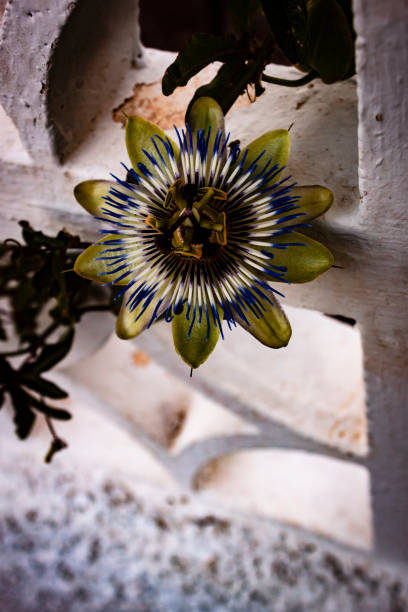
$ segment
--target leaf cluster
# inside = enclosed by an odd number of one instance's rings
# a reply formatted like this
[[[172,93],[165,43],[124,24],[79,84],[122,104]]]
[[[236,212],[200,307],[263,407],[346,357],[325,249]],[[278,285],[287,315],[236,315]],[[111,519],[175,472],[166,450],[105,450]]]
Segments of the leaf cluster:
[[[263,81],[289,86],[302,85],[319,76],[325,83],[332,83],[348,78],[354,74],[354,44],[355,36],[352,24],[351,0],[230,0],[228,4],[229,11],[235,34],[228,36],[218,36],[200,33],[193,35],[164,74],[162,81],[162,91],[167,96],[172,94],[176,87],[184,86],[197,73],[214,61],[223,62],[213,80],[197,89],[186,113],[187,117],[192,104],[198,97],[205,96],[214,98],[226,114],[236,99],[250,87],[254,87],[255,97],[264,92]],[[264,74],[265,66],[271,62],[277,51],[290,63],[306,73],[304,77],[295,81],[279,79]],[[263,37],[259,37],[257,23],[263,21],[263,31],[268,32]]]
[[[10,239],[0,243],[0,340],[17,339],[17,349],[0,351],[0,408],[8,395],[13,409],[16,434],[23,440],[28,437],[38,416],[44,416],[52,436],[52,443],[46,457],[47,462],[51,461],[53,454],[67,445],[55,433],[51,420],[68,420],[72,416],[67,410],[50,404],[50,400],[61,400],[68,396],[67,392],[43,375],[64,359],[71,348],[75,332],[75,326],[85,312],[104,309],[115,311],[117,307],[110,289],[104,297],[106,304],[89,304],[93,289],[89,282],[71,271],[79,251],[88,245],[81,242],[79,238],[62,230],[55,236],[49,236],[40,231],[36,231],[25,221],[21,221],[23,243]]]

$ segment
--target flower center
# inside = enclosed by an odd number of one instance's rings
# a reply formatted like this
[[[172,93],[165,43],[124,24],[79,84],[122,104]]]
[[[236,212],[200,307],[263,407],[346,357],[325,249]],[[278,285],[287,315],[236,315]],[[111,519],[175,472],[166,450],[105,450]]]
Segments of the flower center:
[[[163,218],[157,218],[152,215],[146,216],[145,223],[151,227],[160,234],[157,241],[159,248],[166,250],[170,249],[182,256],[198,259],[205,258],[214,258],[218,253],[221,247],[227,245],[226,214],[220,209],[227,196],[224,191],[211,187],[200,187],[191,183],[186,183],[181,179],[177,179],[167,192],[164,202],[164,209],[168,214]]]

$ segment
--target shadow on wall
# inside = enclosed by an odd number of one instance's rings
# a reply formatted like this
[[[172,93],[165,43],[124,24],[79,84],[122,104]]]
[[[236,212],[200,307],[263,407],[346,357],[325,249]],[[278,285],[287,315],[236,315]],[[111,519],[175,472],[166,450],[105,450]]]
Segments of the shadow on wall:
[[[140,0],[140,23],[142,42],[145,46],[170,51],[179,51],[194,33],[207,33],[215,35],[230,35],[234,32],[228,8],[229,2],[225,0],[209,0],[205,3],[201,0],[193,0],[171,3],[166,0]],[[255,15],[254,20],[256,30],[261,41],[269,32],[264,18],[260,15]],[[273,62],[280,64],[289,64],[279,51],[274,53]]]
[[[77,3],[66,21],[51,59],[47,100],[55,153],[60,162],[64,160],[87,134],[93,129],[97,116],[103,113],[110,113],[117,100],[117,90],[125,71],[129,69],[136,58],[135,37],[137,29],[137,10],[135,0],[122,0],[119,4],[98,0]]]
[[[171,51],[179,51],[193,33],[203,32],[218,35],[231,33],[227,12],[227,1],[221,2],[214,0],[203,2],[199,0],[194,0],[172,3],[167,0],[140,0],[140,22],[142,41],[145,46]]]

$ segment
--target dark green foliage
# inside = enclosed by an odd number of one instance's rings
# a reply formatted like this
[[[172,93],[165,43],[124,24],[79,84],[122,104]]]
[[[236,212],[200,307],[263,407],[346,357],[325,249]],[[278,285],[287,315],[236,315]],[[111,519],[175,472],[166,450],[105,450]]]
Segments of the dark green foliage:
[[[14,421],[16,428],[16,432],[19,438],[24,439],[28,436],[34,424],[36,416],[35,415],[31,408],[30,401],[30,396],[17,386],[10,386],[8,390],[10,395],[14,411]]]
[[[8,340],[7,339],[7,335],[2,321],[0,319],[0,341]]]
[[[240,58],[236,58],[235,60],[225,63],[221,66],[213,80],[209,83],[197,89],[190,103],[185,116],[188,117],[189,110],[194,102],[197,98],[206,96],[215,99],[221,107],[225,115],[234,102],[246,87],[247,83],[247,78],[244,60]]]
[[[307,26],[307,12],[305,0],[261,0],[265,16],[272,31],[276,41],[281,50],[290,62],[294,64],[303,66],[305,53],[304,48],[306,40]]]
[[[348,74],[354,58],[354,46],[352,33],[345,14],[339,3],[335,0],[308,0],[307,59],[308,63],[319,75],[325,83],[332,83],[345,78]]]
[[[354,33],[352,23],[351,0],[229,0],[228,5],[231,19],[236,35],[228,37],[205,34],[195,34],[180,52],[175,61],[168,67],[162,81],[162,90],[165,95],[170,95],[176,87],[187,85],[188,80],[213,61],[221,61],[222,65],[214,79],[197,90],[189,106],[199,97],[208,96],[217,100],[225,113],[230,109],[235,100],[251,86],[255,89],[255,96],[261,95],[265,89],[260,85],[262,80],[288,86],[299,86],[319,76],[325,83],[331,83],[348,78],[354,74]],[[263,75],[264,69],[278,49],[289,61],[307,74],[305,80],[287,81]],[[270,34],[259,38],[254,17],[260,14]]]
[[[32,373],[30,374],[22,374],[20,378],[20,383],[25,386],[38,393],[44,396],[54,399],[64,399],[69,396],[65,391],[61,389],[54,383]]]
[[[186,85],[190,78],[196,74],[213,61],[227,61],[229,57],[233,57],[237,51],[237,43],[233,37],[219,37],[208,34],[195,34],[178,55],[175,61],[167,69],[162,80],[162,90],[165,95],[170,95],[174,90],[177,87]]]
[[[68,420],[72,415],[62,407],[49,405],[48,400],[61,400],[68,397],[67,392],[41,374],[50,370],[63,360],[71,349],[75,331],[75,325],[86,311],[107,309],[116,312],[119,306],[113,301],[113,292],[109,289],[99,289],[98,302],[90,304],[94,290],[93,284],[73,273],[74,262],[80,250],[89,245],[81,243],[80,239],[62,230],[55,236],[49,236],[40,231],[34,231],[26,221],[20,221],[24,243],[13,240],[7,240],[0,244],[0,340],[4,341],[11,337],[17,337],[19,345],[16,349],[0,351],[0,408],[8,396],[13,409],[16,434],[23,440],[29,435],[38,416],[45,418],[52,436],[51,446],[44,461],[50,462],[54,454],[68,445],[56,435],[51,419]],[[103,303],[99,302],[103,292]]]
[[[228,5],[232,23],[235,31],[240,36],[244,36],[249,32],[253,31],[254,27],[254,18],[256,13],[260,11],[260,0],[229,0]]]
[[[246,63],[242,58],[238,57],[236,59],[222,65],[213,80],[209,83],[197,89],[189,105],[185,116],[188,117],[189,110],[194,102],[197,98],[207,96],[216,100],[225,114],[227,113],[235,101],[253,79],[258,79],[255,83],[256,95],[263,93],[263,89],[258,78],[260,70],[264,69],[262,54],[257,61],[253,60]]]
[[[74,329],[71,328],[66,331],[56,343],[46,344],[42,349],[35,362],[29,364],[30,371],[35,374],[39,374],[45,371],[49,370],[62,360],[68,353],[71,347],[74,335]]]

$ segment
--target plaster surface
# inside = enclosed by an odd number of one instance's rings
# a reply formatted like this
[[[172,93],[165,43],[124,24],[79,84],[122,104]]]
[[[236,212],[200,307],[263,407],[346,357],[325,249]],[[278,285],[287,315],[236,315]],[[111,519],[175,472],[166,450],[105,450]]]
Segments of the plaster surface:
[[[46,435],[40,426],[29,441],[17,444],[11,435],[11,425],[3,410],[0,416],[0,598],[2,612],[60,612],[98,611],[183,612],[190,610],[205,612],[289,612],[364,612],[402,612],[408,609],[408,584],[405,572],[356,552],[350,552],[314,537],[249,514],[234,513],[208,494],[191,494],[173,480],[165,469],[130,435],[104,419],[100,412],[92,409],[93,393],[75,399],[78,420],[71,423],[70,448],[56,456],[51,466],[41,463]]]
[[[290,172],[301,183],[324,183],[336,193],[336,202],[329,213],[312,232],[332,249],[338,266],[310,285],[289,288],[286,303],[330,314],[340,314],[355,319],[362,337],[369,429],[368,440],[360,436],[359,446],[350,438],[330,440],[316,430],[317,420],[297,422],[283,411],[280,420],[260,398],[259,389],[266,399],[267,390],[256,376],[258,364],[264,365],[264,357],[248,338],[239,338],[242,352],[236,351],[236,373],[225,359],[218,360],[217,378],[193,377],[192,385],[223,405],[223,409],[235,414],[225,421],[226,430],[242,427],[240,435],[216,436],[214,428],[207,439],[184,447],[183,461],[173,461],[179,482],[190,483],[205,465],[234,452],[255,448],[283,447],[349,460],[366,465],[370,472],[377,554],[406,560],[408,552],[408,490],[406,480],[408,460],[406,440],[407,355],[406,230],[406,153],[407,97],[404,92],[408,21],[405,0],[390,3],[354,1],[358,78],[328,87],[317,81],[293,92],[267,84],[267,94],[252,107],[233,110],[228,127],[245,142],[269,129],[289,126],[295,118]],[[122,129],[112,121],[111,111],[123,102],[138,84],[154,85],[175,55],[148,49],[143,55],[144,67],[130,69],[127,61],[134,56],[137,34],[113,28],[102,20],[101,25],[108,28],[107,48],[116,49],[106,71],[96,71],[95,81],[88,77],[103,56],[97,34],[85,45],[87,4],[58,1],[53,10],[35,11],[36,3],[7,3],[3,18],[1,48],[4,52],[2,102],[18,131],[4,113],[0,119],[6,137],[0,151],[0,179],[2,183],[0,214],[3,237],[18,236],[16,221],[24,217],[45,231],[55,231],[63,225],[87,239],[96,237],[95,221],[81,211],[72,198],[72,185],[87,178],[108,178],[110,171],[120,172],[120,161],[126,161]],[[186,377],[159,325],[148,334],[142,334],[137,348],[178,378]],[[162,422],[155,440],[145,414],[131,430],[161,463],[169,461],[169,426]],[[70,27],[84,45],[80,53],[91,62],[69,63],[75,36],[67,36]],[[271,65],[269,73],[294,79],[296,70]],[[84,74],[92,87],[81,96],[72,92]],[[220,459],[218,473],[232,479],[233,470]],[[58,67],[67,68],[68,79],[60,81],[54,79]],[[318,384],[308,400],[322,400]],[[109,410],[109,419],[122,419],[121,413]],[[247,375],[249,355],[254,357],[251,375]],[[349,361],[346,350],[343,357],[342,376]],[[305,344],[303,359],[309,359],[309,344]],[[124,15],[120,11],[116,20],[124,26]],[[259,427],[256,436],[245,427]],[[177,443],[173,441],[172,453],[177,454]],[[71,103],[62,109],[65,96]],[[300,406],[302,389],[297,390]],[[56,162],[66,160],[62,169]],[[286,399],[291,397],[288,383]]]
[[[17,126],[22,140],[29,154],[39,163],[49,165],[64,160],[87,135],[98,115],[109,111],[123,77],[142,57],[142,48],[139,41],[138,16],[138,2],[134,0],[123,0],[117,4],[104,0],[71,1],[67,0],[58,0],[46,5],[40,0],[20,0],[6,3],[1,25],[0,46],[1,61],[0,66],[0,103]]]

